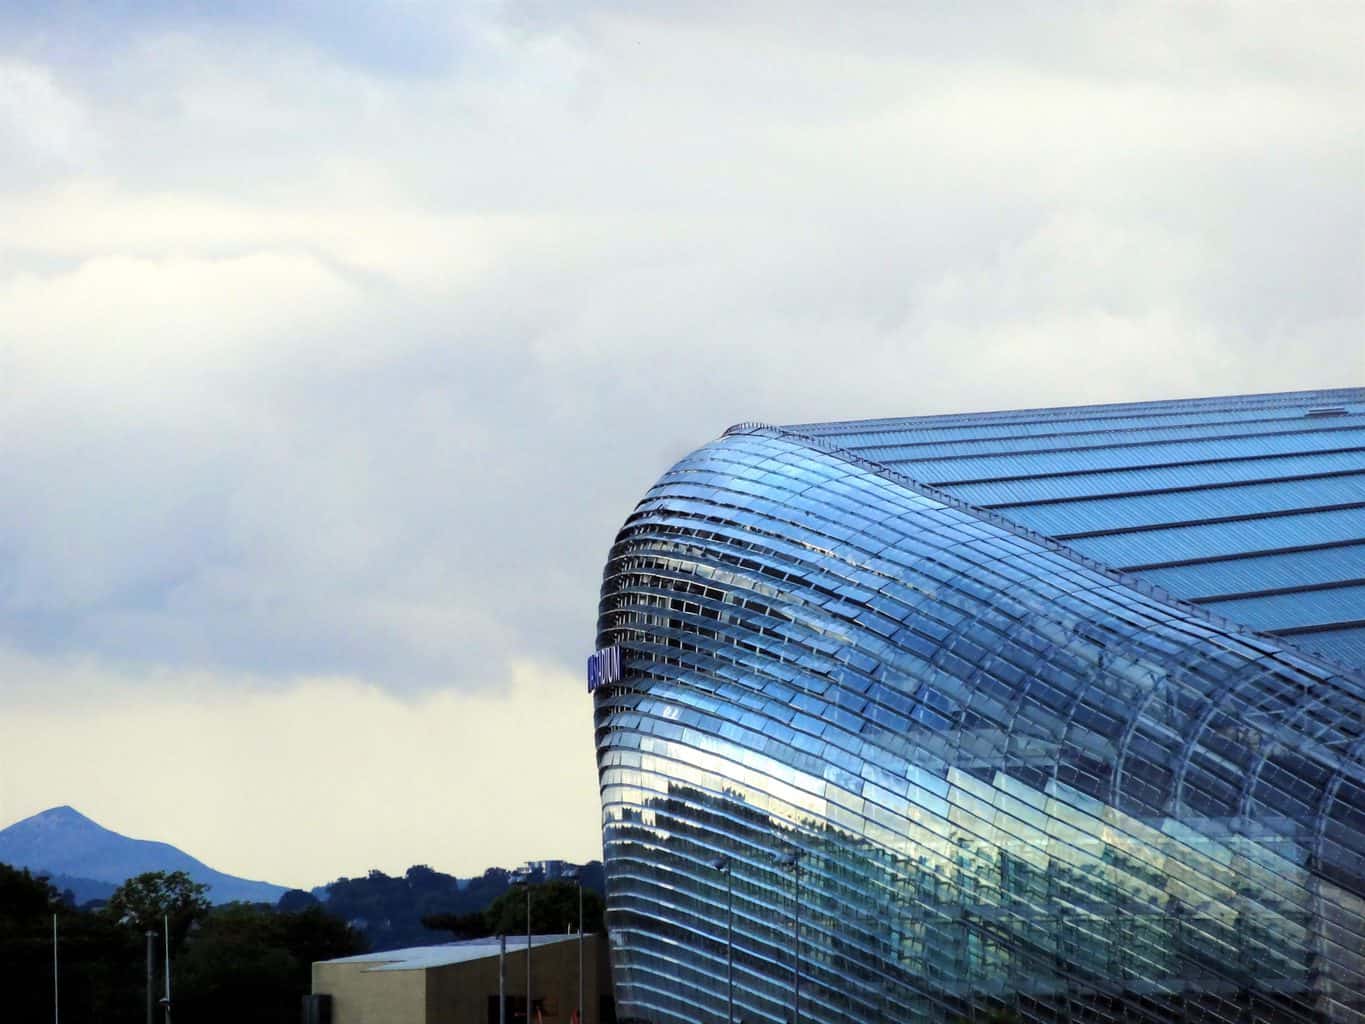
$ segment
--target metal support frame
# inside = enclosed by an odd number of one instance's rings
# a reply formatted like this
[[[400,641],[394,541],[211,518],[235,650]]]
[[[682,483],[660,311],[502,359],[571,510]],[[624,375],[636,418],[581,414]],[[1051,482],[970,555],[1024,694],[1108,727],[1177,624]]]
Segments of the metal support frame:
[[[792,1024],[800,1024],[801,956],[801,866],[800,859],[804,851],[794,848],[787,853],[776,858],[775,862],[780,866],[790,868],[793,876],[793,923],[794,927],[793,942],[793,991]]]
[[[727,1024],[734,1024],[734,980],[733,901],[733,862],[731,858],[723,855],[715,860],[712,865],[716,869],[725,872],[727,887]]]

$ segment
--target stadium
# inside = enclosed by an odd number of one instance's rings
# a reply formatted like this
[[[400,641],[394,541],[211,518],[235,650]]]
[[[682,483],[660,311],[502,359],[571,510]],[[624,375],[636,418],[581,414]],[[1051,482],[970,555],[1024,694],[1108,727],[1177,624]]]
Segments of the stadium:
[[[661,1024],[746,1020],[849,1024],[882,1021],[1358,1022],[1365,1019],[1365,388],[788,426],[741,423],[671,467],[625,519],[604,567],[595,655],[591,660],[614,983],[621,1015]]]

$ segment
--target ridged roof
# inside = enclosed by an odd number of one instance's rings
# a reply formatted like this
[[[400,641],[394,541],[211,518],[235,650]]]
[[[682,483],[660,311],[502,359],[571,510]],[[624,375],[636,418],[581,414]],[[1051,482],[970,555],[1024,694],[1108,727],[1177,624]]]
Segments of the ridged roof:
[[[1120,572],[1127,572],[1256,631],[1288,638],[1297,645],[1365,670],[1365,387],[1186,400],[792,425],[782,431],[818,439],[1035,531]]]

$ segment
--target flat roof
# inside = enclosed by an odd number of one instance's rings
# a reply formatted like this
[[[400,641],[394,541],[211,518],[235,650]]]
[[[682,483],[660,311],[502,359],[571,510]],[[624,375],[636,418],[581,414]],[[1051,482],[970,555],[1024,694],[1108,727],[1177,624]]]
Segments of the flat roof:
[[[421,970],[494,957],[499,954],[500,939],[492,937],[434,945],[382,951],[320,961],[321,964],[373,964],[372,971]],[[532,948],[577,940],[578,934],[532,935]],[[527,945],[526,935],[510,936],[506,936],[506,948],[509,953],[525,950]]]

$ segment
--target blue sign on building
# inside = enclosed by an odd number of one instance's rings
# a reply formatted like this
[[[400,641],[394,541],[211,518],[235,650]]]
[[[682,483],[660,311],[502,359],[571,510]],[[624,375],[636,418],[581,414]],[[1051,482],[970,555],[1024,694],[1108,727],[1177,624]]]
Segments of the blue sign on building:
[[[597,651],[587,659],[588,692],[594,692],[598,687],[618,683],[622,677],[622,666],[621,649],[619,645],[612,645]]]

